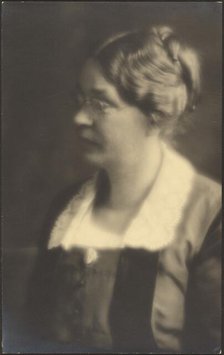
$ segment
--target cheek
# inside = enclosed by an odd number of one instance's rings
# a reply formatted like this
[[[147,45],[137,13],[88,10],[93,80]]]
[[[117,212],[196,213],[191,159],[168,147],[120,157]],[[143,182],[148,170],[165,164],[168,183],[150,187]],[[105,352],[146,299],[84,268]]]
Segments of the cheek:
[[[141,116],[133,115],[128,115],[127,113],[127,116],[123,117],[123,121],[121,118],[120,122],[121,122],[119,129],[120,127],[119,133],[123,132],[122,133],[122,139],[127,142],[134,145],[139,144],[144,141],[144,140],[147,135],[147,129],[145,120],[143,120]]]
[[[112,115],[113,116],[108,116],[104,118],[96,123],[96,130],[100,137],[104,145],[109,145],[115,141],[119,141],[121,138],[123,133],[122,127],[122,123],[117,118]]]
[[[113,146],[119,150],[124,149],[127,147],[132,147],[141,145],[144,141],[144,139],[147,135],[148,125],[146,119],[142,116],[131,111],[127,111],[121,114],[118,113],[108,116],[98,124],[96,128],[101,136],[102,140],[106,146]]]

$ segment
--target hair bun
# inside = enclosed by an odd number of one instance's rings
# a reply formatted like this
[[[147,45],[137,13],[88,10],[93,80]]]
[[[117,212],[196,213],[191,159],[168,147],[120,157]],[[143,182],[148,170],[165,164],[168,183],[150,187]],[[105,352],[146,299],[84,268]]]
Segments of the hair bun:
[[[197,54],[194,49],[188,46],[170,26],[162,25],[156,25],[151,28],[145,27],[142,29],[129,32],[119,37],[110,38],[106,45],[100,49],[96,55],[96,58],[101,67],[106,78],[115,85],[122,97],[128,102],[141,109],[149,118],[152,125],[156,125],[164,132],[171,129],[174,130],[181,116],[190,109],[193,110],[195,107],[200,88],[200,65]]]
[[[159,38],[161,42],[163,42],[167,40],[168,38],[174,34],[174,31],[168,26],[156,26],[151,29],[150,33],[153,34]]]

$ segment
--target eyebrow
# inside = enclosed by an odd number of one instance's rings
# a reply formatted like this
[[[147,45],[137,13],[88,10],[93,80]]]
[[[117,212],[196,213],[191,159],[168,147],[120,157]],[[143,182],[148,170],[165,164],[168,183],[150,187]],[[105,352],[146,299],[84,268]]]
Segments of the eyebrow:
[[[91,92],[91,94],[101,99],[102,99],[109,104],[115,107],[117,107],[117,103],[109,97],[108,96],[105,92],[104,90],[98,89],[92,89]]]
[[[91,96],[93,96],[103,100],[109,104],[114,107],[118,107],[117,103],[109,97],[108,96],[103,89],[92,88],[90,92]],[[85,95],[82,89],[80,84],[78,82],[76,86],[76,91],[81,93],[81,95],[85,96]]]

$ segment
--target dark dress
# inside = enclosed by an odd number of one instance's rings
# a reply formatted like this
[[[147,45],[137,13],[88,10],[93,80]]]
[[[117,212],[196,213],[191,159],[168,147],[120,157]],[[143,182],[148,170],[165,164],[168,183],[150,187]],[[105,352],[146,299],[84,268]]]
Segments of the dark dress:
[[[35,291],[32,296],[33,313],[38,324],[38,330],[44,336],[59,341],[73,343],[84,348],[94,349],[134,352],[153,352],[157,351],[150,324],[152,300],[156,276],[158,253],[128,248],[112,250],[104,250],[98,251],[98,257],[96,261],[89,263],[85,263],[85,249],[75,247],[66,252],[61,246],[46,251],[39,262]]]
[[[89,264],[85,263],[85,253],[83,249],[77,248],[67,251],[57,246],[48,251],[47,246],[50,236],[55,229],[55,219],[59,212],[63,211],[56,226],[56,236],[63,238],[68,225],[79,210],[81,203],[86,196],[80,185],[68,194],[68,201],[74,196],[67,210],[67,202],[60,207],[58,211],[49,216],[50,226],[43,232],[40,242],[40,255],[29,288],[29,314],[37,327],[34,334],[41,333],[49,338],[70,344],[70,349],[80,352],[86,351],[103,352],[183,353],[219,353],[221,346],[221,241],[220,186],[215,182],[190,170],[183,160],[174,154],[169,155],[156,185],[140,222],[149,221],[144,239],[141,235],[141,222],[136,231],[137,246],[130,243],[120,250],[102,250],[95,263]],[[166,238],[171,233],[174,241],[154,252],[149,251],[148,241]],[[144,241],[139,249],[139,240]]]

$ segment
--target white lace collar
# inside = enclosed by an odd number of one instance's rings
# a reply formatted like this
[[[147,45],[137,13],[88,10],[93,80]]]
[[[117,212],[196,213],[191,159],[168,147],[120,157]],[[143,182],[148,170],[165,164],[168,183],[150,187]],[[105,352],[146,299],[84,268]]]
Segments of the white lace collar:
[[[160,172],[152,189],[134,218],[123,236],[122,247],[126,246],[134,248],[144,248],[151,251],[159,250],[165,247],[173,241],[177,228],[183,217],[183,211],[188,201],[192,186],[193,177],[195,172],[193,167],[187,160],[172,149],[164,145],[164,157],[162,166]],[[49,249],[61,245],[68,248],[75,233],[78,233],[83,218],[90,207],[95,197],[95,192],[96,176],[83,185],[80,192],[71,200],[67,207],[58,218],[52,230],[48,246]]]

